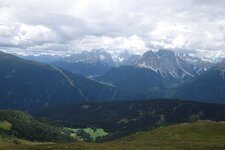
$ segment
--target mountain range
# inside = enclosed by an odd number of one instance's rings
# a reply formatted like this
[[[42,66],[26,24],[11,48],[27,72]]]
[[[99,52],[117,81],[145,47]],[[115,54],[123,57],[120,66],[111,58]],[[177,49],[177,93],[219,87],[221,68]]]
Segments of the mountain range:
[[[142,55],[133,55],[126,51],[119,53],[115,54],[106,50],[102,49],[97,49],[90,51],[85,51],[78,53],[65,57],[62,56],[61,59],[57,56],[48,56],[44,55],[38,56],[27,56],[28,60],[32,59],[36,61],[38,60],[42,62],[44,61],[63,68],[71,72],[79,74],[85,76],[95,76],[102,75],[112,67],[118,67],[126,65],[133,66],[141,68],[146,68],[154,71],[166,78],[173,78],[177,79],[182,80],[190,79],[196,75],[199,75],[210,68],[212,64],[210,62],[204,61],[199,58],[193,57],[186,53],[180,53],[176,54],[170,50],[158,50],[157,52],[149,51],[146,52]],[[21,58],[26,58],[24,56]]]
[[[44,106],[63,103],[90,101],[103,101],[126,100],[142,99],[165,98],[173,98],[191,100],[215,103],[225,103],[224,98],[225,89],[224,78],[224,74],[225,62],[215,63],[206,62],[198,58],[185,54],[176,54],[169,50],[148,51],[142,55],[131,55],[126,52],[116,56],[102,49],[88,52],[84,52],[67,57],[64,57],[58,61],[47,64],[28,60],[25,60],[9,54],[1,53],[0,63],[1,69],[0,87],[1,105],[5,107],[11,107],[15,106],[20,108],[30,108],[34,106]]]
[[[120,90],[108,85],[100,83],[96,81],[88,79],[79,75],[71,73],[55,66],[37,62],[22,59],[12,55],[0,52],[0,104],[1,108],[7,108],[30,109],[49,105],[72,102],[93,101],[107,101],[127,99],[133,99],[140,98],[140,94],[133,94],[130,92]]]
[[[134,62],[136,63],[130,64],[130,65],[142,68],[146,68],[154,71],[161,75],[162,77],[167,78],[172,78],[177,79],[181,81],[184,81],[202,73],[211,67],[211,65],[209,62],[205,62],[203,61],[199,58],[192,57],[188,54],[178,54],[176,55],[173,51],[167,50],[158,50],[157,52],[149,51],[145,53]]]
[[[113,60],[112,55],[104,50],[100,49],[101,50],[95,50],[89,51],[91,52],[86,51],[69,56],[62,59],[53,63],[52,64],[63,68],[74,73],[76,73],[85,76],[95,76],[103,74],[112,67],[113,67],[117,66],[117,62]]]
[[[45,54],[37,55],[21,55],[15,54],[15,55],[24,59],[34,61],[46,63],[50,63],[58,61],[64,58],[64,56],[56,55],[49,55]]]

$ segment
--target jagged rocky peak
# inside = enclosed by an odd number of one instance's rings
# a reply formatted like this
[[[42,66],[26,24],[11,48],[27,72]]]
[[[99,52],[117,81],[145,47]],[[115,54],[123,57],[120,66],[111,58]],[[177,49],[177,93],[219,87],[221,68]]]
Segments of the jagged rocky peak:
[[[177,54],[177,56],[178,57],[184,61],[190,66],[193,68],[195,74],[199,75],[204,72],[208,70],[212,67],[214,63],[209,61],[202,60],[201,58],[195,57],[187,53],[181,53]]]
[[[173,69],[171,68],[172,66],[174,70],[175,69],[177,64],[178,63],[174,52],[169,50],[160,50],[155,54],[157,54],[159,59],[161,62],[162,67],[166,67],[164,66],[167,65],[167,67],[171,67],[167,69]]]
[[[151,50],[148,51],[143,54],[143,57],[149,57],[157,55]]]
[[[221,62],[221,63],[225,65],[225,57]]]
[[[128,50],[123,50],[125,51],[119,51],[113,52],[111,53],[113,58],[114,58],[115,61],[121,64],[122,63],[129,59],[132,55]]]
[[[93,56],[96,62],[97,61],[113,61],[112,57],[110,53],[103,49],[97,49],[90,51],[91,56]]]
[[[164,77],[171,77],[179,79],[180,77],[180,79],[193,76],[191,72],[188,70],[186,70],[186,63],[177,57],[176,56],[174,52],[170,50],[158,50],[157,52],[149,51],[148,51],[142,55],[142,56],[137,62],[135,65],[138,67],[147,68],[152,70],[160,74]]]
[[[146,68],[153,69],[153,70],[158,68],[159,62],[158,63],[158,58],[157,54],[150,50],[151,51],[148,51],[142,55],[142,57],[137,61],[136,66]]]
[[[225,72],[225,57],[223,60],[215,65],[215,68],[220,70],[224,72]]]
[[[175,58],[175,53],[173,51],[164,49],[161,49],[157,51],[157,54],[162,57],[171,57]]]
[[[100,62],[105,63],[109,65],[112,65],[113,67],[114,63],[113,59],[111,55],[111,54],[106,51],[107,50],[101,49],[95,49],[89,52],[90,51],[84,51],[80,53],[77,53],[63,59],[65,60],[62,61],[73,63],[81,62],[86,63],[95,63]]]
[[[181,59],[186,61],[186,62],[191,64],[203,62],[201,59],[201,58],[196,57],[189,55],[191,54],[185,53],[178,53],[177,56],[178,57]]]
[[[200,58],[191,56],[187,53],[181,53],[175,54],[173,51],[169,50],[161,49],[156,52],[152,51],[147,51],[147,52],[143,54],[141,58],[137,60],[135,66],[140,67],[147,68],[152,70],[160,74],[165,77],[171,77],[171,76],[178,79],[186,79],[194,77],[195,75],[199,75],[208,70],[212,67],[212,63],[204,61]]]
[[[122,65],[129,65],[133,66],[138,63],[137,62],[141,57],[141,55],[132,55],[128,57],[121,62]]]

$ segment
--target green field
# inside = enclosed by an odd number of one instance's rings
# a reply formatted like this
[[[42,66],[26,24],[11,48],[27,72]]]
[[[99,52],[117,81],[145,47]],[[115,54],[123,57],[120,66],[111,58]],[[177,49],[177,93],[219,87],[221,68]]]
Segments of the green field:
[[[103,137],[109,134],[110,133],[105,132],[104,129],[97,129],[87,128],[81,129],[83,128],[78,129],[66,128],[65,129],[69,130],[71,136],[75,138],[76,140],[81,141],[88,140],[86,139],[81,135],[79,135],[79,132],[81,132],[86,135],[88,135],[89,140],[94,141],[95,141],[97,137]]]
[[[71,143],[63,144],[48,144],[42,143],[38,146],[36,142],[35,145],[29,145],[21,143],[17,144],[14,143],[9,140],[5,142],[6,144],[0,148],[2,150],[11,150],[15,149],[21,150],[19,149],[32,150],[58,150],[62,149],[87,150],[91,149],[92,150],[153,150],[225,150],[225,122],[201,121],[193,123],[186,123],[163,127],[150,131],[139,132],[135,134],[122,138],[113,141],[102,143],[80,142]],[[0,144],[4,143],[1,138]]]
[[[0,121],[0,129],[7,130],[11,130],[12,126],[12,124],[10,122],[6,121]]]

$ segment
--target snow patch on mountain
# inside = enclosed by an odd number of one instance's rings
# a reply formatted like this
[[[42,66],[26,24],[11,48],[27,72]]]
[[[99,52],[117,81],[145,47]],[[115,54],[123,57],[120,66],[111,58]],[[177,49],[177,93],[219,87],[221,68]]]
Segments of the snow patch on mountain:
[[[156,52],[150,51],[149,51],[145,53],[139,58],[137,58],[137,59],[133,65],[138,67],[145,68],[152,70],[158,73],[163,77],[172,77],[178,79],[185,79],[194,77],[195,75],[199,75],[203,72],[208,70],[211,66],[211,63],[202,61],[200,58],[193,57],[188,54],[176,54],[172,51],[168,50],[160,50]]]

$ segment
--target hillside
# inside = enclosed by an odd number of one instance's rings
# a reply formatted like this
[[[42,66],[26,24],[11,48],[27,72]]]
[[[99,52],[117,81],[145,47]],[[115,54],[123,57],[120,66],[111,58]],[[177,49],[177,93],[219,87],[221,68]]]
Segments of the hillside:
[[[35,149],[50,150],[59,150],[63,149],[80,150],[90,149],[95,150],[134,150],[138,149],[139,150],[147,150],[151,149],[158,150],[214,150],[221,150],[225,149],[225,123],[223,122],[203,121],[199,121],[194,123],[186,123],[169,126],[160,128],[150,131],[139,132],[135,134],[113,141],[99,144],[94,143],[78,142],[71,144],[56,144],[36,145],[32,146],[26,145],[14,145],[3,147],[3,149],[11,150],[16,147],[19,150],[21,149],[26,150],[30,149],[37,150]]]
[[[104,74],[106,71],[110,69],[110,66],[106,64],[100,62],[92,63],[94,64],[90,63],[78,62],[74,63],[61,61],[55,61],[57,62],[53,62],[52,65],[54,65],[60,67],[73,73],[75,73],[86,77],[91,76],[95,76]]]
[[[200,150],[200,149],[204,150],[209,149],[225,149],[225,122],[202,121],[198,121],[194,123],[184,123],[160,128],[150,131],[144,132],[140,132],[130,136],[114,141],[111,146],[117,145],[119,149],[141,149],[167,149],[165,150],[172,149],[196,149]]]
[[[95,78],[97,80],[111,84],[116,87],[116,88],[134,92],[136,93],[140,93],[149,97],[150,98],[157,98],[162,97],[162,95],[164,95],[165,86],[164,88],[164,78],[163,78],[153,71],[148,69],[143,68],[139,68],[131,66],[124,66],[116,68],[112,68],[103,75]]]
[[[225,103],[224,99],[225,95],[225,79],[224,77],[225,63],[223,62],[216,64],[213,68],[199,76],[194,78],[183,84],[174,89],[174,92],[172,97],[182,99],[189,99],[197,101],[209,102],[214,103],[220,103],[224,104]]]
[[[57,124],[72,128],[84,128],[88,127],[97,128],[103,128],[107,132],[111,133],[104,140],[117,138],[138,131],[138,130],[151,129],[165,125],[181,123],[186,122],[190,122],[201,119],[203,120],[207,119],[208,120],[222,121],[225,120],[225,105],[203,103],[190,101],[172,100],[165,100],[155,99],[157,100],[136,101],[132,101],[96,103],[70,104],[53,106],[40,110],[33,112],[33,115],[39,117],[48,119]]]
[[[74,139],[68,134],[62,132],[64,132],[63,128],[57,127],[49,124],[45,122],[39,121],[30,115],[29,114],[18,111],[4,110],[0,110],[0,137],[9,137],[7,138],[13,137],[31,141],[38,141],[47,142],[45,141],[52,142],[59,142],[74,141]]]

